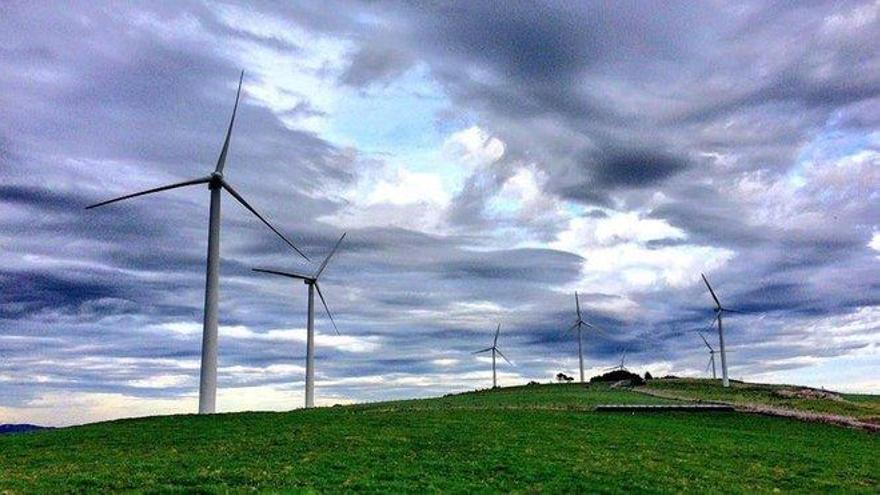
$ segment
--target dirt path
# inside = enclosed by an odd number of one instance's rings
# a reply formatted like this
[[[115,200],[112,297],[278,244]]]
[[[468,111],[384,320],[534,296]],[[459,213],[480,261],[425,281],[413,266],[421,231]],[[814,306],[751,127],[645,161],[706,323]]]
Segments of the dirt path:
[[[838,425],[875,432],[880,432],[880,425],[861,421],[853,417],[796,410],[770,406],[762,404],[750,403],[740,403],[721,401],[704,400],[696,399],[667,392],[651,390],[645,387],[634,387],[633,391],[654,397],[667,399],[701,403],[709,403],[729,405],[741,412],[798,419],[804,421]]]

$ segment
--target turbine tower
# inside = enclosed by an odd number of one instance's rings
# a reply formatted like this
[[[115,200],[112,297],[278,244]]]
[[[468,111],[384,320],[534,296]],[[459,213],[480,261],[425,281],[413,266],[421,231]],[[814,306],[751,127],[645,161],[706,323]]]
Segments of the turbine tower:
[[[599,328],[583,320],[579,304],[579,296],[576,290],[575,295],[577,321],[567,330],[572,330],[577,329],[578,343],[579,369],[580,375],[580,383],[584,383],[585,379],[584,374],[584,369],[582,347],[582,327],[585,326],[598,331]]]
[[[275,228],[246,201],[224,178],[223,173],[240,96],[244,70],[241,73],[232,114],[222,148],[214,170],[211,175],[130,194],[88,206],[86,209],[96,208],[131,198],[188,186],[207,184],[210,191],[210,210],[208,236],[206,282],[201,359],[199,399],[199,414],[215,413],[217,380],[218,330],[218,305],[221,189],[224,189],[278,236],[304,258],[308,259],[295,245]]]
[[[702,278],[710,293],[716,305],[714,309],[715,313],[715,317],[713,321],[717,321],[718,325],[719,342],[721,359],[722,375],[722,383],[724,387],[729,387],[728,369],[727,365],[725,344],[723,332],[722,319],[723,313],[740,313],[740,312],[723,307],[705,275],[701,273]]]
[[[314,390],[315,370],[314,361],[315,353],[314,330],[314,294],[316,290],[337,335],[339,332],[319,285],[318,280],[328,263],[339,247],[346,235],[344,232],[331,251],[314,274],[308,275],[292,272],[256,268],[252,271],[277,275],[302,280],[308,287],[307,337],[305,396],[305,408],[314,408]]]
[[[512,364],[503,354],[497,346],[497,344],[500,332],[500,322],[497,327],[492,346],[475,352],[472,354],[478,354],[486,352],[492,351],[492,372],[493,384],[492,389],[497,388],[496,363],[496,353],[504,359],[508,364]]]
[[[710,357],[707,366],[707,372],[709,367],[711,367],[713,380],[717,379],[716,370],[715,358],[714,357],[716,352],[708,342],[704,335],[700,332],[699,335],[703,341],[706,346],[709,350]]]

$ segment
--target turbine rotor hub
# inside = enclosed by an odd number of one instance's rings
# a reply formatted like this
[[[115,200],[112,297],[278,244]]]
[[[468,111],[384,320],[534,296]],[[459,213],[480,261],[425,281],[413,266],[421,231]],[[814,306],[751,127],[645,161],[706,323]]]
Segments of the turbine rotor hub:
[[[220,188],[223,180],[223,176],[222,172],[215,171],[210,174],[209,188],[213,189]]]

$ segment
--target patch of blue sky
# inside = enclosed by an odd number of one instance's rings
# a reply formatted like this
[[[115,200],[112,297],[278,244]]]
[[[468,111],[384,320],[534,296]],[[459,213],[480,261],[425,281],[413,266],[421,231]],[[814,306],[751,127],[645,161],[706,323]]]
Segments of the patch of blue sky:
[[[594,207],[588,207],[582,204],[571,201],[562,201],[562,208],[565,213],[571,218],[575,218],[583,216],[588,212],[597,209]]]
[[[362,152],[383,159],[388,163],[414,172],[431,173],[439,176],[448,190],[456,190],[464,180],[462,168],[446,161],[441,153],[442,145],[451,132],[470,126],[470,118],[451,112],[452,104],[440,85],[430,77],[426,68],[418,66],[386,85],[378,84],[364,90],[350,90],[337,104],[324,137],[337,144],[354,146]]]
[[[805,182],[804,173],[807,167],[825,162],[832,162],[858,153],[872,147],[872,137],[870,133],[854,132],[839,128],[833,118],[814,139],[802,147],[794,165],[787,175],[795,186],[802,186]]]
[[[494,196],[486,203],[486,208],[488,214],[503,218],[515,216],[522,206],[521,202],[511,197],[506,197],[499,195]]]

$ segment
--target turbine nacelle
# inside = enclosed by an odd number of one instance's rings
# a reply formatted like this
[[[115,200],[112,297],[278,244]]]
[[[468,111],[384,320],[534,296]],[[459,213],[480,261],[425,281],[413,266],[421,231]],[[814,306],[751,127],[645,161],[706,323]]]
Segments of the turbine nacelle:
[[[318,282],[321,275],[324,270],[344,239],[347,233],[343,233],[331,251],[312,276],[292,271],[285,271],[257,268],[252,268],[252,271],[271,274],[280,276],[302,280],[305,285],[314,287],[318,294],[326,313],[338,336],[340,333],[323,295]]]

